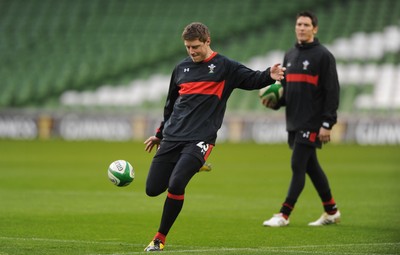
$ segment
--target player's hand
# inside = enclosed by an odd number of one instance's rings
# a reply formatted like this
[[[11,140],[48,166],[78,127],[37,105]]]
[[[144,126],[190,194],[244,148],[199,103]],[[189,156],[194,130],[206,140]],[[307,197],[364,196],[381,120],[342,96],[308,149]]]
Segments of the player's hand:
[[[286,71],[286,67],[281,67],[279,63],[278,64],[274,64],[270,69],[270,74],[271,78],[277,81],[282,81],[280,80],[284,79],[284,72]]]
[[[327,129],[323,127],[321,127],[319,131],[318,137],[321,142],[324,143],[328,143],[330,140],[330,136],[331,130]]]
[[[148,138],[144,143],[146,145],[145,147],[145,151],[151,152],[154,146],[156,146],[157,150],[159,148],[160,142],[161,140],[155,136],[152,136]]]
[[[262,105],[263,105],[268,108],[272,109],[276,109],[275,108],[277,104],[274,100],[270,99],[261,99],[261,101]]]

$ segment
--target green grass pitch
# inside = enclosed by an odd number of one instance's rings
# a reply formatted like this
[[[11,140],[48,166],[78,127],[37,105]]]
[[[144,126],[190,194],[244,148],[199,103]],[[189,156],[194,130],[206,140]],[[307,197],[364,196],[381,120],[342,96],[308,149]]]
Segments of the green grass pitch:
[[[212,172],[196,174],[187,188],[184,208],[169,235],[164,253],[171,254],[327,254],[400,254],[400,184],[400,146],[366,146],[330,144],[318,151],[320,160],[329,178],[334,196],[342,213],[342,222],[337,225],[310,228],[307,223],[319,217],[322,212],[322,205],[309,179],[292,215],[290,226],[283,228],[264,228],[261,223],[278,211],[287,191],[290,177],[290,151],[286,145],[232,144],[225,143],[216,145],[209,159],[213,166]],[[68,142],[55,140],[47,141],[18,141],[0,140],[0,255],[40,254],[69,255],[112,255],[143,254],[143,250],[157,230],[165,194],[155,198],[146,197],[144,190],[147,173],[153,154],[146,153],[142,142]],[[113,185],[107,178],[107,166],[116,159],[126,159],[135,167],[136,178],[130,186],[120,188]]]

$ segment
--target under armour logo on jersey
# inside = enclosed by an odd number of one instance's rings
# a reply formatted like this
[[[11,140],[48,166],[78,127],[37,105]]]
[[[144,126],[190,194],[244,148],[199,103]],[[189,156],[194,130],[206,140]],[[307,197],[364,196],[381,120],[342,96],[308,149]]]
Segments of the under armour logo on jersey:
[[[213,64],[212,64],[208,66],[209,70],[209,73],[214,73],[214,69],[217,67]]]
[[[184,68],[184,72],[189,72],[189,68]]]
[[[207,153],[205,152],[207,152],[209,148],[209,144],[207,144],[204,142],[200,142],[196,144],[200,149],[201,147],[201,152],[203,155]]]
[[[305,131],[307,132],[301,131],[300,131],[302,135],[302,137],[312,142],[315,142],[316,141],[317,133],[315,132]]]
[[[306,132],[302,132],[302,134],[303,138],[307,138],[308,139],[310,135],[310,132],[308,131]]]
[[[302,63],[303,65],[303,70],[307,70],[308,67],[310,63],[308,60],[306,60]]]

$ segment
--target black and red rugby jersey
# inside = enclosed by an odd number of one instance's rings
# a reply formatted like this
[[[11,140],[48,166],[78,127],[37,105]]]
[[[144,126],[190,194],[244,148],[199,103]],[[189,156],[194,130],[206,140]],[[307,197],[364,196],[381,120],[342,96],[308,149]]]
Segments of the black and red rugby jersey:
[[[194,63],[190,57],[188,57],[178,64],[173,71],[170,82],[168,94],[164,110],[164,119],[161,123],[160,127],[157,131],[156,136],[167,141],[203,141],[210,144],[215,144],[217,133],[222,124],[226,108],[227,101],[233,90],[236,88],[247,90],[254,90],[259,89],[275,82],[270,76],[270,72],[269,68],[264,71],[255,71],[241,64],[215,52],[209,58],[199,63]]]
[[[286,67],[285,78],[282,82],[284,90],[284,96],[279,100],[279,105],[286,105],[286,122],[288,131],[319,131],[320,127],[323,126],[330,130],[337,120],[337,111],[339,103],[339,94],[340,90],[336,66],[336,62],[334,57],[328,49],[321,45],[318,39],[314,37],[314,42],[303,44],[296,43],[296,45],[285,54],[283,66]]]

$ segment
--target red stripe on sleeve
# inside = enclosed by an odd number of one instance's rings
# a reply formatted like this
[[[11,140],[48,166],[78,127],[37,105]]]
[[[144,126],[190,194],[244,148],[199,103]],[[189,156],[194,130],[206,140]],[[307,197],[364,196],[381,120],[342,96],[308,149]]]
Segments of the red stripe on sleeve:
[[[180,85],[179,95],[190,94],[199,94],[214,95],[218,96],[219,100],[221,98],[225,83],[225,81],[218,82],[208,81],[203,81],[199,82],[194,82],[184,83]]]
[[[287,74],[286,77],[286,81],[289,82],[305,82],[311,84],[315,86],[318,86],[318,80],[319,76],[318,75],[314,76],[306,74]]]

